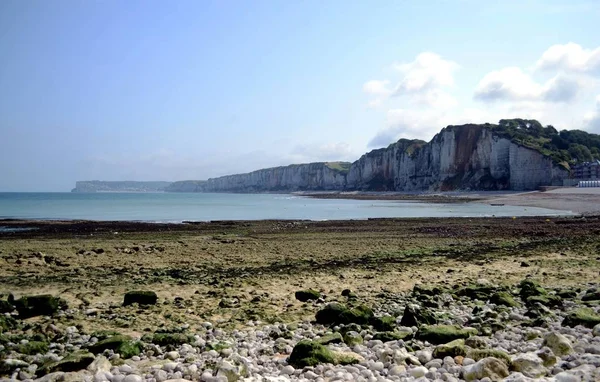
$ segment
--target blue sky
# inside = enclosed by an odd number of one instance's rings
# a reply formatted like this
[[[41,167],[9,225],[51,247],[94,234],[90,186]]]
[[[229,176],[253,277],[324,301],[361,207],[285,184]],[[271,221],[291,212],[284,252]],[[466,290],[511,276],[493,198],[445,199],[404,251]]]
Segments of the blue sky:
[[[600,3],[596,1],[189,1],[38,1],[2,0],[0,10],[0,191],[68,191],[76,180],[166,180],[199,179],[290,163],[355,159],[372,148],[385,146],[400,137],[429,139],[446,124],[491,122],[510,117],[534,118],[556,127],[600,132]]]

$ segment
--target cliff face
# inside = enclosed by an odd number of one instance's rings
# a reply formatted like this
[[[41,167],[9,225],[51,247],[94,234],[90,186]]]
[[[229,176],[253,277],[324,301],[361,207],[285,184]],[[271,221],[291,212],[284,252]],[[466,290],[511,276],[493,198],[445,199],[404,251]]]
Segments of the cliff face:
[[[232,175],[209,179],[203,182],[193,181],[174,182],[167,190],[175,192],[262,192],[317,190],[341,190],[345,188],[345,175],[350,164],[342,162],[334,162],[332,163],[315,163],[285,166],[273,168],[263,169],[244,174]]]
[[[366,190],[392,190],[403,191],[473,189],[482,190],[532,190],[544,185],[562,185],[562,179],[569,177],[568,171],[557,165],[549,158],[536,151],[517,144],[507,139],[496,136],[487,127],[480,125],[463,125],[446,127],[428,143],[401,140],[385,149],[375,150],[362,156],[358,161],[354,162],[347,176],[347,189]]]
[[[73,192],[163,192],[172,182],[156,181],[99,181],[95,180],[93,181],[76,181],[76,187],[70,191]]]

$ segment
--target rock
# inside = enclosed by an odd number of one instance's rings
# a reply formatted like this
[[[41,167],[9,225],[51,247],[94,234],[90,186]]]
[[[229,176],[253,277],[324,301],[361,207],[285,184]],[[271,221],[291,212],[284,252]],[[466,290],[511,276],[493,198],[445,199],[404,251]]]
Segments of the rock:
[[[362,336],[358,332],[354,331],[347,331],[343,336],[343,340],[345,344],[351,347],[358,344],[362,344],[364,340]]]
[[[390,331],[386,332],[378,332],[374,334],[373,339],[376,340],[380,340],[384,342],[396,341],[408,338],[408,337],[412,337],[412,333],[406,332],[393,331]]]
[[[505,352],[500,350],[494,349],[473,349],[468,351],[466,357],[475,361],[479,361],[486,358],[492,357],[497,359],[505,363],[509,368],[511,365],[511,357]]]
[[[493,381],[499,381],[509,376],[509,371],[505,363],[493,357],[489,357],[480,360],[474,364],[463,368],[463,378],[467,381],[473,381],[479,379],[488,378]]]
[[[82,351],[78,351],[68,355],[62,359],[58,361],[54,362],[50,362],[44,365],[38,369],[37,375],[43,375],[59,371],[66,372],[78,371],[86,368],[95,360],[94,355],[88,352]]]
[[[427,350],[419,350],[421,351],[417,351],[415,354],[421,364],[425,364],[431,361],[433,357],[432,352]]]
[[[498,288],[490,284],[486,283],[479,283],[475,284],[472,284],[457,291],[457,295],[463,297],[467,297],[472,300],[476,300],[487,301],[492,294],[496,292]]]
[[[467,354],[465,346],[465,341],[462,339],[458,339],[442,345],[438,345],[433,352],[433,357],[437,359],[442,359],[445,357],[465,356]]]
[[[406,371],[406,367],[402,365],[395,365],[389,368],[388,374],[391,376],[398,376],[405,373]]]
[[[542,347],[536,354],[543,362],[543,366],[548,367],[555,365],[558,361],[558,359],[549,347]]]
[[[100,372],[106,372],[110,371],[112,366],[109,360],[105,357],[101,355],[100,355],[87,367],[87,371],[88,370],[95,374],[95,373]]]
[[[120,354],[122,359],[127,359],[140,354],[142,351],[142,344],[137,341],[133,341],[131,337],[123,335],[117,335],[108,338],[104,340],[98,342],[92,345],[88,348],[91,352],[97,354],[102,352],[107,349],[112,350]]]
[[[466,339],[465,340],[465,345],[476,349],[482,349],[487,347],[487,341],[482,337],[477,336],[473,336]]]
[[[327,348],[325,346],[318,343],[307,340],[304,340],[297,343],[294,347],[288,361],[290,365],[296,368],[303,368],[307,366],[315,366],[321,363],[334,363],[334,358],[332,352]]]
[[[387,316],[383,316],[385,317],[374,317],[371,322],[372,325],[376,330],[381,331],[393,331],[396,327],[396,321],[395,317]]]
[[[490,302],[495,304],[498,305],[502,305],[512,307],[516,307],[521,305],[514,299],[510,293],[506,292],[498,292],[493,294],[490,298]]]
[[[17,321],[13,318],[9,316],[0,314],[0,333],[2,333],[16,328],[17,326]]]
[[[217,367],[217,377],[225,377],[228,382],[232,382],[237,381],[247,376],[247,367],[233,364],[225,360],[222,360]]]
[[[598,324],[596,324],[593,328],[592,332],[593,336],[597,337],[600,336],[600,323]]]
[[[25,296],[13,302],[19,314],[19,318],[24,319],[37,316],[46,315],[50,316],[58,312],[59,309],[66,309],[66,303],[62,300],[51,295],[45,294],[47,295]]]
[[[48,350],[48,343],[44,341],[29,341],[28,343],[21,344],[16,348],[19,353],[28,355],[45,354]]]
[[[556,382],[581,382],[581,377],[577,376],[564,371],[559,373],[554,376]]]
[[[546,375],[547,371],[543,365],[543,360],[538,357],[535,353],[525,353],[516,356],[512,360],[512,370],[519,372],[528,377],[533,378],[538,378]]]
[[[424,325],[424,324],[431,325],[436,324],[437,320],[433,314],[427,310],[421,308],[417,305],[412,304],[408,304],[405,308],[404,313],[401,320],[401,325],[410,327]]]
[[[523,301],[525,301],[529,298],[535,296],[542,296],[547,295],[547,291],[539,285],[536,281],[529,279],[523,279],[519,285],[520,289],[520,296]]]
[[[15,371],[17,369],[23,369],[28,367],[30,365],[26,362],[18,359],[10,358],[8,359],[4,359],[0,360],[0,376],[3,375],[9,375]]]
[[[427,341],[433,344],[442,344],[450,342],[457,339],[464,339],[477,334],[477,330],[473,328],[461,328],[457,326],[449,325],[433,325],[421,327],[417,333],[417,338],[424,341]]]
[[[426,376],[425,375],[428,371],[428,369],[422,366],[418,366],[409,370],[409,374],[414,378],[418,378]]]
[[[317,323],[325,325],[334,325],[355,323],[361,325],[367,324],[373,317],[373,313],[371,309],[362,305],[350,309],[341,304],[335,303],[330,303],[316,313],[316,319]]]
[[[543,345],[548,347],[554,354],[560,357],[569,354],[573,352],[573,348],[571,342],[563,335],[559,333],[551,332],[544,336]]]
[[[186,335],[181,333],[155,333],[152,337],[151,343],[162,346],[178,346],[186,343],[190,343],[194,339]]]
[[[300,301],[302,302],[306,302],[310,300],[318,300],[321,296],[320,292],[317,291],[312,289],[309,289],[305,290],[295,291],[295,298]]]
[[[584,326],[588,328],[592,328],[596,325],[600,324],[600,315],[596,314],[591,308],[579,308],[566,316],[562,323],[563,326],[576,327],[574,326],[580,325]]]
[[[127,306],[136,303],[142,305],[156,305],[158,298],[155,292],[151,291],[130,291],[125,294],[124,299],[123,306]]]
[[[589,290],[591,291],[586,292],[581,298],[582,301],[593,301],[600,300],[600,290]]]
[[[142,382],[144,381],[142,377],[138,375],[132,374],[128,375],[123,379],[123,382]]]
[[[1,300],[0,301],[0,313],[9,313],[15,310],[15,308],[13,304],[7,301]]]
[[[343,339],[342,335],[338,332],[330,334],[326,335],[325,335],[317,339],[316,342],[321,343],[319,344],[325,345],[344,342]]]
[[[165,358],[175,361],[176,360],[180,357],[179,353],[176,351],[170,351],[165,354]]]

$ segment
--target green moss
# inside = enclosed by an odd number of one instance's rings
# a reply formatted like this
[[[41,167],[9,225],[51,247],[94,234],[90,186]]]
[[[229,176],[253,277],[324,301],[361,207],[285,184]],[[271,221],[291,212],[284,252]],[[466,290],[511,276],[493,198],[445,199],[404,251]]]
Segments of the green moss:
[[[514,299],[510,293],[506,292],[498,292],[493,294],[490,298],[490,302],[491,302],[497,305],[502,305],[512,307],[516,307],[521,305]]]
[[[47,353],[48,349],[48,343],[40,341],[30,341],[29,343],[23,344],[18,345],[17,350],[19,353],[29,355],[43,354]]]
[[[110,337],[91,345],[88,349],[93,353],[96,354],[102,353],[105,350],[109,349],[115,351],[124,344],[133,340],[130,336],[122,335],[116,335],[111,337]]]
[[[17,326],[17,321],[11,317],[10,316],[0,315],[0,333],[3,333],[16,328]]]
[[[207,345],[206,348],[208,350],[214,350],[218,352],[221,352],[222,350],[230,348],[231,346],[230,344],[223,342],[218,342],[216,343],[212,343]]]
[[[465,341],[462,339],[458,339],[445,344],[439,345],[434,349],[433,353],[433,357],[437,359],[442,359],[447,356],[453,357],[460,356],[465,356],[466,354]]]
[[[326,345],[336,343],[341,343],[343,342],[343,338],[341,334],[339,333],[333,333],[331,334],[325,335],[316,340],[316,342],[321,343],[319,344]]]
[[[335,363],[333,353],[323,345],[312,341],[304,340],[297,343],[292,352],[289,358],[289,363],[296,368],[303,368],[307,366],[315,366],[322,363]]]
[[[497,287],[490,285],[472,284],[459,290],[457,293],[458,296],[467,297],[473,300],[477,300],[486,301],[490,298],[491,295],[497,291]]]
[[[411,337],[412,337],[412,333],[407,332],[391,331],[387,331],[383,332],[380,332],[376,333],[373,337],[374,340],[380,340],[384,342],[387,342],[401,340]]]
[[[444,344],[457,339],[464,339],[477,334],[477,330],[472,328],[466,329],[451,325],[433,325],[421,327],[417,333],[417,338],[424,341],[427,341],[433,344]]]
[[[547,291],[539,285],[536,281],[529,279],[524,279],[519,285],[520,289],[520,296],[525,302],[529,298],[535,296],[543,296],[547,295]]]
[[[568,314],[565,318],[562,323],[563,326],[568,326],[573,327],[579,325],[584,326],[588,328],[593,328],[595,325],[600,324],[600,315],[596,314],[593,309],[589,308],[580,308]]]
[[[83,351],[78,351],[66,356],[66,357],[61,360],[56,362],[51,362],[47,363],[40,367],[36,373],[39,377],[53,372],[60,371],[67,372],[78,371],[84,369],[94,361],[94,355],[90,353]]]
[[[320,292],[317,291],[312,289],[307,289],[309,290],[304,290],[296,291],[295,294],[295,298],[301,302],[305,302],[311,300],[318,300],[321,296]]]
[[[119,353],[122,359],[128,359],[134,356],[136,356],[142,353],[143,349],[142,343],[138,341],[127,341],[120,344],[114,352]]]
[[[410,327],[415,326],[419,326],[425,324],[430,325],[437,324],[438,320],[433,313],[426,309],[423,309],[417,306],[411,305],[406,305],[401,321],[401,325]]]
[[[152,339],[152,343],[157,344],[162,346],[173,345],[181,345],[190,342],[190,338],[186,335],[181,333],[155,333]]]
[[[56,297],[49,295],[39,295],[35,296],[25,296],[15,301],[14,304],[19,314],[19,317],[24,319],[42,315],[47,315],[49,316],[54,314],[61,308],[66,308],[64,301]]]
[[[120,335],[120,333],[116,331],[110,330],[103,330],[99,331],[91,332],[90,336],[92,337],[96,337],[99,341],[101,341],[110,337],[116,336]]]
[[[562,300],[559,296],[546,294],[547,295],[532,296],[527,298],[526,300],[528,305],[530,305],[536,302],[537,302],[545,306],[552,306],[550,307],[558,306],[562,305]]]
[[[396,327],[396,318],[394,317],[389,316],[385,316],[383,317],[374,317],[371,321],[372,326],[377,330],[380,331],[393,331]]]
[[[489,357],[493,357],[498,359],[504,363],[509,367],[511,366],[511,357],[505,352],[500,350],[492,349],[474,349],[467,352],[466,357],[478,361],[485,358]]]
[[[358,344],[362,344],[364,341],[361,335],[357,332],[353,331],[348,331],[350,332],[346,332],[343,336],[344,343],[349,346],[353,346]]]
[[[373,313],[371,309],[361,305],[354,308],[348,308],[341,304],[335,303],[331,303],[316,313],[316,319],[317,323],[325,325],[352,324],[351,323],[362,325],[367,324],[373,317]]]
[[[343,174],[347,174],[348,173],[351,166],[351,162],[326,162],[325,165],[329,168]]]

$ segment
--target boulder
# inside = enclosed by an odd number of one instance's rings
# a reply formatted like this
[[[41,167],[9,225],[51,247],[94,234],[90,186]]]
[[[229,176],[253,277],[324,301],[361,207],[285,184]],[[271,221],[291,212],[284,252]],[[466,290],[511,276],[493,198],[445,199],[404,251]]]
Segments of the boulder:
[[[306,302],[310,300],[317,300],[322,296],[319,292],[312,289],[307,289],[309,290],[304,290],[296,291],[295,294],[295,298],[300,301],[302,302]]]
[[[573,352],[573,348],[571,342],[563,335],[559,333],[551,332],[544,336],[543,345],[549,348],[556,355],[560,357],[569,354]]]
[[[534,378],[538,378],[546,375],[547,371],[543,365],[543,360],[534,353],[525,353],[515,356],[512,360],[512,370],[516,371],[521,373],[527,377]]]
[[[589,308],[580,308],[568,314],[562,322],[562,326],[567,326],[574,327],[578,325],[584,326],[588,328],[592,328],[596,325],[600,324],[600,316],[593,309]]]
[[[449,325],[431,325],[421,327],[417,333],[417,339],[424,341],[427,341],[433,344],[444,344],[459,339],[464,339],[477,334],[477,330],[473,328],[461,328],[457,326]]]
[[[349,308],[344,305],[336,303],[330,303],[316,313],[316,322],[325,325],[330,325],[349,324],[354,323],[360,325],[364,325],[370,322],[373,317],[373,313],[371,309],[362,305],[353,308]]]
[[[592,332],[593,336],[597,337],[600,336],[600,323],[598,324],[597,324],[593,327],[593,331]]]
[[[19,318],[24,319],[37,316],[46,315],[50,316],[58,312],[60,308],[65,309],[67,304],[61,299],[48,294],[45,295],[25,296],[14,301],[14,304],[19,314]]]
[[[131,337],[124,335],[116,335],[91,345],[88,349],[93,353],[97,354],[102,352],[107,349],[113,350],[115,353],[119,353],[122,359],[127,359],[140,354],[143,350],[142,345],[139,341],[134,341]]]
[[[12,312],[15,308],[13,304],[8,301],[2,300],[0,300],[0,314],[3,313],[8,313]]]
[[[412,304],[408,304],[405,308],[400,325],[410,327],[424,325],[432,325],[437,323],[437,320],[433,314],[429,311],[416,305]]]
[[[465,341],[462,339],[458,339],[442,345],[438,345],[433,352],[433,357],[437,359],[442,359],[448,356],[452,357],[461,356],[465,356],[467,353],[465,346]]]
[[[307,366],[315,366],[322,363],[334,363],[333,353],[325,346],[316,342],[304,340],[297,343],[292,352],[288,360],[289,364],[297,368],[303,368]]]
[[[392,331],[395,329],[396,325],[396,321],[395,317],[387,316],[383,316],[385,317],[374,317],[371,322],[372,325],[376,330],[381,331]]]
[[[513,297],[510,293],[502,291],[500,292],[494,293],[490,298],[490,302],[497,305],[502,305],[510,307],[516,307],[520,305]]]
[[[325,335],[316,340],[319,344],[325,345],[337,343],[342,343],[343,339],[342,335],[338,332],[330,334],[326,335]]]
[[[589,290],[591,291],[587,291],[582,297],[581,300],[584,301],[595,301],[600,300],[600,290]]]
[[[125,294],[124,299],[123,306],[127,306],[136,303],[140,305],[156,305],[158,298],[155,292],[151,291],[130,291]]]
[[[511,357],[505,352],[501,350],[493,349],[472,349],[467,352],[466,358],[472,359],[476,361],[479,361],[485,358],[493,357],[505,363],[509,368],[511,365]]]
[[[401,331],[387,331],[385,332],[378,332],[374,334],[373,339],[376,340],[382,340],[380,341],[385,342],[396,341],[406,339],[409,337],[413,337],[411,332]]]
[[[488,378],[493,381],[499,381],[509,376],[509,370],[505,363],[493,357],[489,357],[480,360],[474,364],[464,367],[462,377],[467,381],[479,380],[484,378]]]
[[[524,302],[530,297],[535,296],[540,296],[547,295],[547,291],[543,288],[535,281],[531,279],[524,279],[519,285],[520,289],[520,296]]]
[[[47,363],[40,367],[36,373],[39,377],[40,376],[60,371],[65,372],[72,372],[81,370],[87,368],[95,359],[94,355],[88,352],[84,351],[77,351],[65,357],[59,361]]]

